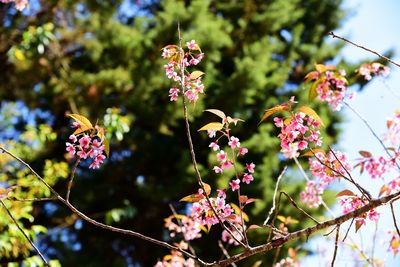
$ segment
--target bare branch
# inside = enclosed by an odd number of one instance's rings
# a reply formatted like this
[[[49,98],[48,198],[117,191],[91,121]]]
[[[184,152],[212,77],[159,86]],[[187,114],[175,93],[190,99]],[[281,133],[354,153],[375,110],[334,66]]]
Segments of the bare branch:
[[[70,193],[72,185],[74,178],[75,173],[80,162],[80,157],[75,163],[72,170],[68,184],[68,186],[66,196],[66,201],[70,202],[69,201]]]
[[[275,210],[276,208],[276,197],[279,186],[280,181],[284,175],[287,169],[287,166],[285,166],[278,177],[277,180],[275,187],[273,198],[273,205],[270,210],[266,219],[263,224],[263,225],[267,225],[269,221],[271,216]]]
[[[340,230],[340,225],[337,225],[336,234],[335,240],[335,244],[333,258],[331,263],[331,267],[334,267],[334,265],[337,253],[338,245],[339,236]]]
[[[327,34],[333,37],[331,38],[337,38],[350,44],[366,51],[376,55],[381,58],[386,60],[391,63],[397,66],[398,67],[400,67],[400,64],[394,61],[387,57],[382,55],[375,51],[358,44],[355,43],[343,37],[337,35],[333,32],[332,31]]]

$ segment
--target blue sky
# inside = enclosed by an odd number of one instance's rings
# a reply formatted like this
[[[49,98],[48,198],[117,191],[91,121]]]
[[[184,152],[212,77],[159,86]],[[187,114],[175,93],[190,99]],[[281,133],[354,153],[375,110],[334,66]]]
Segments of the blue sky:
[[[400,0],[359,0],[353,1],[347,0],[344,4],[345,8],[350,10],[350,16],[342,23],[342,28],[335,33],[382,54],[391,49],[395,52],[394,60],[400,63]],[[382,80],[376,78],[366,86],[365,90],[359,94],[352,104],[357,111],[365,117],[380,137],[386,130],[386,118],[392,116],[395,110],[400,108],[400,99],[394,95],[400,95],[400,68],[390,65],[391,75],[384,81],[391,89],[387,88]],[[347,120],[342,125],[343,132],[341,140],[338,146],[340,150],[347,152],[351,159],[358,158],[358,150],[367,150],[377,155],[382,155],[383,151],[378,142],[353,112],[345,107],[341,110]],[[375,244],[375,257],[386,260],[385,266],[400,266],[400,256],[394,259],[393,254],[387,254],[388,238],[387,230],[393,227],[393,223],[387,206],[379,210],[383,215],[378,225],[377,239],[373,241],[375,227],[374,223],[368,223],[368,228],[363,228],[357,236],[351,228],[351,238],[357,241],[367,254],[371,252],[372,244]],[[309,243],[311,248],[325,251],[324,256],[308,257],[302,261],[304,266],[325,266],[331,260],[334,243],[321,237]],[[351,62],[367,59],[372,61],[376,60],[376,56],[353,46],[347,45],[340,56]],[[352,260],[357,253],[346,246],[340,246],[335,266],[354,266],[355,262]],[[367,185],[367,189],[376,197],[383,182],[378,180],[372,181],[368,176],[364,175],[357,177],[357,172],[353,172],[362,185]],[[394,209],[399,211],[400,205],[396,204]],[[396,216],[400,219],[400,212],[395,212]],[[336,208],[336,215],[341,212]]]

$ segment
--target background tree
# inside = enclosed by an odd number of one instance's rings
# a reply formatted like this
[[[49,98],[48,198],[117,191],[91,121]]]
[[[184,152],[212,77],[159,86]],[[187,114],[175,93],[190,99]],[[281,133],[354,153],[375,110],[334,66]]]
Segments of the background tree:
[[[245,120],[234,132],[250,150],[248,157],[257,165],[256,181],[246,193],[260,199],[249,215],[253,223],[262,223],[271,204],[275,180],[283,166],[287,164],[279,155],[279,140],[275,138],[277,131],[269,124],[257,125],[264,109],[286,100],[291,94],[306,100],[307,92],[301,89],[304,75],[317,63],[331,61],[341,48],[326,41],[328,32],[337,28],[343,16],[339,0],[305,1],[271,0],[267,1],[31,1],[29,10],[19,14],[9,5],[1,5],[2,27],[0,31],[0,70],[0,96],[3,108],[15,102],[39,113],[30,120],[34,130],[41,124],[50,124],[55,138],[32,137],[42,145],[24,155],[36,170],[49,174],[60,191],[66,188],[65,174],[61,175],[57,167],[52,174],[50,166],[67,162],[64,144],[71,132],[65,113],[79,113],[106,125],[111,142],[112,156],[99,171],[88,171],[86,167],[79,167],[70,200],[90,216],[111,224],[133,229],[158,238],[167,237],[162,231],[163,219],[171,213],[167,205],[171,202],[180,213],[187,208],[176,200],[195,191],[196,179],[192,170],[184,130],[180,103],[170,105],[168,95],[169,83],[164,77],[160,50],[166,44],[177,43],[177,20],[180,20],[184,40],[196,39],[206,53],[202,67],[205,74],[206,96],[190,108],[193,131],[215,118],[201,112],[206,108],[216,108]],[[135,262],[148,267],[166,252],[163,248],[94,228],[82,222],[56,203],[25,203],[34,209],[25,213],[35,215],[35,224],[46,226],[51,233],[39,237],[47,257],[59,259],[64,266],[117,266]],[[208,148],[208,137],[194,133],[194,143],[201,171],[207,183],[216,186],[226,186],[230,176],[216,176],[210,171],[216,160]],[[221,256],[216,242],[208,242],[219,237],[220,233],[216,228],[201,240],[194,243],[199,255],[206,259],[214,259]],[[340,118],[328,116],[327,108],[320,108],[319,113],[327,126],[325,143],[335,142],[338,133],[335,127]],[[293,175],[290,183],[285,184],[285,190],[296,199],[304,183]],[[12,133],[27,132],[28,119],[20,119],[18,124],[1,126]],[[15,134],[6,134],[2,131],[2,140],[14,144],[21,139]],[[7,176],[1,177],[4,181],[21,185],[21,181]],[[254,241],[266,239],[261,232],[253,235]],[[295,214],[289,205],[284,207],[285,215]],[[23,151],[28,151],[34,144],[27,142]],[[26,186],[18,190],[35,194]],[[305,220],[293,227],[303,227],[308,222]],[[30,223],[21,218],[21,222],[29,229]],[[270,259],[274,255],[261,256]],[[5,255],[10,260],[16,257]]]

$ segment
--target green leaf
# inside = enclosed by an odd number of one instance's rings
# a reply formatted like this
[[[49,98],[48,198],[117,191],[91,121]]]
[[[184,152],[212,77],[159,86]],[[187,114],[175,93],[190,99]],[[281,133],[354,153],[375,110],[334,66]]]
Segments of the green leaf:
[[[209,123],[199,129],[198,131],[203,131],[212,130],[217,131],[222,129],[223,128],[223,124],[219,122],[211,122],[213,123]]]

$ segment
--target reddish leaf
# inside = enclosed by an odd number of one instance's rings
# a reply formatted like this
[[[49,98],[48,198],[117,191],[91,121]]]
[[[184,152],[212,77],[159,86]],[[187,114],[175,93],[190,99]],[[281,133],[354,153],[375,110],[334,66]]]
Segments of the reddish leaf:
[[[307,74],[306,75],[304,79],[305,79],[305,83],[307,83],[318,78],[320,74],[318,71],[312,71]]]
[[[337,194],[336,197],[347,196],[358,196],[351,191],[351,190],[346,189],[342,191]]]
[[[208,197],[209,194],[210,196],[211,190],[211,186],[208,184],[203,182],[203,184],[202,182],[205,191]]]
[[[257,199],[253,198],[249,198],[245,203],[245,205],[255,202]]]
[[[383,185],[380,190],[379,197],[384,194],[386,193],[387,195],[389,191],[390,193],[390,190],[387,185]]]
[[[242,195],[239,197],[239,201],[242,203],[246,203],[246,202],[248,199],[248,197],[244,195]]]
[[[359,154],[363,157],[367,158],[371,158],[372,156],[372,154],[370,152],[361,150],[360,152],[359,150]]]
[[[261,226],[257,225],[253,225],[255,224],[251,225],[247,228],[247,230],[251,230],[263,228]]]
[[[360,221],[356,221],[355,226],[355,232],[357,232],[361,227],[362,226],[363,226],[362,222]]]

